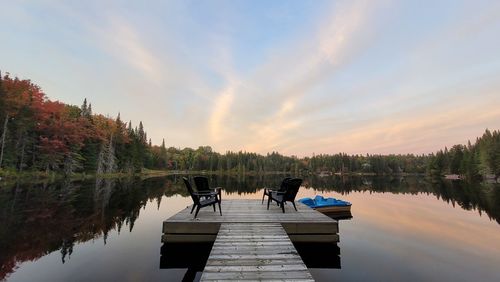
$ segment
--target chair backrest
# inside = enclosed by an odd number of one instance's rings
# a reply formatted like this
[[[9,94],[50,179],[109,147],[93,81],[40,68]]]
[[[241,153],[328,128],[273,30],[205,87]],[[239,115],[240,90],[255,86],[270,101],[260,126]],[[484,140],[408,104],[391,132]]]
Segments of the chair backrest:
[[[200,191],[210,191],[209,182],[207,177],[201,176],[195,176],[194,179],[195,185],[197,190]]]
[[[199,197],[194,194],[194,191],[189,181],[186,177],[184,177],[182,178],[189,193],[192,199],[195,204],[199,204]]]
[[[291,177],[287,177],[285,178],[284,178],[282,182],[278,191],[281,191],[282,192],[286,190],[287,186],[287,182],[292,179]]]
[[[283,196],[284,201],[294,201],[300,187],[302,183],[302,179],[298,178],[294,178],[287,181],[286,186],[287,186],[285,191],[284,198]]]

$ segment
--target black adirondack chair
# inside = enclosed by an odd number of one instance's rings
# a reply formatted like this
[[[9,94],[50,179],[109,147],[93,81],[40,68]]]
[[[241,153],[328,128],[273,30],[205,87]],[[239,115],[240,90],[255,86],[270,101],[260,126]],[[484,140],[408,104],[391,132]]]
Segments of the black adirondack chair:
[[[211,188],[209,186],[209,181],[207,177],[203,176],[195,176],[194,179],[195,185],[198,192],[203,192],[201,193],[210,192],[216,192],[218,195],[220,201],[222,200],[221,197],[221,187]]]
[[[292,179],[293,178],[287,177],[285,178],[284,178],[281,184],[279,189],[274,189],[264,188],[264,190],[262,198],[262,205],[266,196],[270,197],[269,196],[271,192],[275,192],[279,191],[281,192],[285,191],[286,186],[286,182]]]
[[[269,209],[269,206],[272,200],[277,202],[279,206],[281,206],[283,213],[285,213],[285,209],[284,206],[285,202],[290,202],[292,203],[295,210],[297,211],[296,205],[295,205],[294,201],[299,189],[302,182],[302,179],[298,178],[294,178],[286,182],[285,186],[285,191],[279,191],[271,192],[268,199],[267,209]]]
[[[213,206],[214,212],[216,211],[215,204],[218,204],[220,213],[222,217],[221,204],[219,197],[219,193],[215,192],[199,192],[201,191],[195,192],[193,189],[189,181],[186,177],[183,177],[183,180],[188,191],[193,201],[193,206],[191,210],[191,215],[196,207],[196,210],[194,218],[196,218],[198,213],[201,208],[208,206]]]

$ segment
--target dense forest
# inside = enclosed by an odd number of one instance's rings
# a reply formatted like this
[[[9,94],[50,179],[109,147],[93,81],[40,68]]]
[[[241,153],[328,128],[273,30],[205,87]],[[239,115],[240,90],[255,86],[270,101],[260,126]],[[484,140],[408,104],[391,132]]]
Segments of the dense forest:
[[[0,171],[7,172],[39,171],[60,173],[66,175],[79,172],[94,173],[129,173],[140,172],[144,169],[183,171],[207,171],[228,172],[242,174],[259,174],[269,172],[278,172],[295,174],[326,173],[361,173],[381,175],[411,173],[427,174],[437,176],[448,174],[456,174],[468,179],[500,176],[500,131],[487,131],[472,144],[454,146],[429,155],[349,155],[342,153],[332,155],[324,154],[301,158],[293,156],[285,156],[275,152],[264,155],[246,152],[227,152],[223,154],[215,152],[208,146],[202,146],[197,149],[166,147],[164,139],[160,146],[151,144],[141,121],[136,127],[130,122],[123,122],[119,113],[116,118],[93,113],[91,104],[85,99],[81,106],[68,105],[58,101],[51,101],[43,92],[40,87],[30,81],[11,77],[7,72],[0,80]]]

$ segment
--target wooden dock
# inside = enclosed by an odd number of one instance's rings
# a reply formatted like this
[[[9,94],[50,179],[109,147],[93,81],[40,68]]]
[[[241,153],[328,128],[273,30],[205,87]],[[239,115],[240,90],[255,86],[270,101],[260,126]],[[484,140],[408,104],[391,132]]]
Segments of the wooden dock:
[[[212,249],[201,278],[202,281],[219,280],[277,280],[314,281],[292,242],[339,242],[337,221],[300,203],[296,203],[298,211],[294,210],[292,205],[285,205],[286,214],[273,203],[268,211],[266,203],[262,204],[260,200],[222,200],[222,216],[209,207],[202,209],[195,220],[192,213],[190,215],[191,205],[163,222],[163,241],[175,243],[184,242],[214,242]]]
[[[201,281],[224,280],[287,280],[314,281],[312,277],[280,223],[222,223],[220,229],[201,277]]]
[[[298,211],[294,210],[292,205],[289,204],[285,206],[286,213],[282,213],[281,209],[274,204],[267,210],[266,203],[262,204],[260,200],[222,200],[222,216],[208,207],[200,210],[198,217],[195,220],[193,214],[190,214],[191,206],[187,207],[163,222],[163,235],[162,240],[165,242],[214,242],[218,233],[222,223],[280,223],[293,242],[339,242],[337,221],[300,203],[296,202]]]

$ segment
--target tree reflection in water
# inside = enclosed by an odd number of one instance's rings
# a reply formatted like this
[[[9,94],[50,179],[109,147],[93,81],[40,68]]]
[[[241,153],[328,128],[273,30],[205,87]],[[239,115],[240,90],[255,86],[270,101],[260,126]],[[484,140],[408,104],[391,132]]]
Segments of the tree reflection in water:
[[[71,257],[75,244],[102,238],[105,244],[111,230],[121,231],[125,227],[131,232],[142,208],[150,201],[155,201],[160,208],[163,196],[170,197],[176,195],[189,196],[179,176],[169,176],[142,180],[138,178],[116,179],[100,179],[89,181],[66,181],[54,183],[25,184],[17,183],[2,186],[0,191],[0,280],[4,279],[24,261],[34,261],[54,251],[60,251],[62,264]],[[490,219],[500,223],[500,190],[497,184],[466,183],[458,181],[444,181],[433,183],[423,178],[412,177],[392,178],[343,177],[334,176],[330,177],[305,177],[303,185],[318,191],[318,193],[335,191],[341,194],[348,194],[354,191],[385,193],[431,194],[442,200],[467,210],[476,210],[481,214],[485,212]],[[262,187],[277,187],[285,175],[269,175],[238,177],[211,175],[211,186],[223,186],[226,193],[249,194],[258,193]]]

